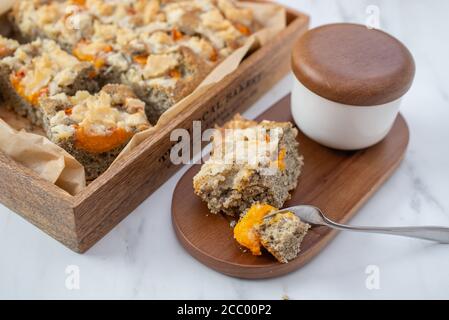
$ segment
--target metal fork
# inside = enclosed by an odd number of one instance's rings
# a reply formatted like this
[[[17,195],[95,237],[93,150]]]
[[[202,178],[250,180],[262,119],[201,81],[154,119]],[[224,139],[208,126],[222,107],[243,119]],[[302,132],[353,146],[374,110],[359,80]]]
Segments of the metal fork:
[[[449,228],[445,227],[433,226],[407,227],[377,227],[355,226],[351,226],[337,223],[328,218],[320,209],[313,206],[306,205],[294,206],[296,207],[287,208],[274,212],[266,216],[264,219],[271,217],[279,213],[291,212],[298,216],[302,221],[312,225],[325,226],[343,231],[351,231],[360,232],[375,233],[415,238],[439,242],[440,243],[449,244]]]

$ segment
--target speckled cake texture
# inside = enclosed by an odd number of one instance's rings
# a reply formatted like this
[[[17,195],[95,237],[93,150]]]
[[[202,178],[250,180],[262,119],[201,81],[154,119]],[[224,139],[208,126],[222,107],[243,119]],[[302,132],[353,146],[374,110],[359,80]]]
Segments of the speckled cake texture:
[[[145,115],[145,104],[137,98],[130,88],[123,85],[106,85],[99,93],[93,95],[86,91],[79,91],[73,96],[69,96],[63,93],[41,100],[41,105],[44,127],[50,140],[67,151],[84,166],[86,173],[86,178],[89,182],[97,177],[106,170],[134,135],[151,127]]]
[[[311,226],[301,221],[297,216],[290,212],[281,213],[265,218],[257,230],[262,245],[281,263],[287,263],[297,257],[300,251],[300,247],[302,242],[310,227]]]
[[[299,145],[296,139],[298,132],[291,123],[285,123],[265,121],[259,123],[244,119],[240,116],[236,116],[233,120],[218,130],[214,138],[213,151],[211,158],[203,165],[200,171],[194,178],[193,184],[195,192],[208,206],[212,213],[223,213],[236,216],[242,214],[255,203],[265,203],[280,208],[290,197],[290,191],[296,188],[303,163],[303,157],[299,155]]]
[[[38,106],[41,98],[52,96],[59,93],[74,94],[79,90],[88,90],[93,92],[98,90],[98,86],[92,76],[94,69],[92,64],[87,62],[82,62],[62,50],[57,43],[51,40],[39,39],[31,43],[23,45],[17,47],[14,52],[0,60],[0,88],[9,107],[13,108],[15,112],[30,119],[32,123],[42,125],[40,110]]]

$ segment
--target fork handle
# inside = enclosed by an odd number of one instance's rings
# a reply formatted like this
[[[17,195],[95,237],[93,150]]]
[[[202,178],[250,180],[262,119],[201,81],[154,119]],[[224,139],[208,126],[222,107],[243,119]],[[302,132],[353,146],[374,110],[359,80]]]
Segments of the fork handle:
[[[367,227],[342,225],[328,219],[326,219],[326,225],[335,229],[348,231],[363,232],[384,234],[414,238],[422,239],[427,240],[434,241],[445,244],[449,244],[449,228],[443,227],[430,226],[420,227]]]

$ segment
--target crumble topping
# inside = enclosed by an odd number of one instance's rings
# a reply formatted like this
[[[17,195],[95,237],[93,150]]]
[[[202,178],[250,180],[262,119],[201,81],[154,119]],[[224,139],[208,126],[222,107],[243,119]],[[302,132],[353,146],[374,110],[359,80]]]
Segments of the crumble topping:
[[[13,71],[11,77],[11,81],[17,92],[31,102],[35,103],[37,98],[37,94],[53,95],[59,93],[62,86],[66,86],[71,84],[76,80],[77,72],[73,69],[81,64],[76,58],[68,54],[64,51],[52,40],[37,40],[28,45],[21,46],[16,51],[14,56],[8,57],[3,60]]]
[[[13,54],[15,50],[19,47],[19,43],[17,41],[10,39],[4,37],[0,35],[0,59]]]
[[[176,53],[170,53],[172,54],[153,55],[149,56],[146,63],[145,67],[143,71],[143,74],[146,79],[158,77],[164,75],[171,70],[175,69],[179,65],[180,55]]]
[[[66,138],[77,132],[85,137],[110,136],[120,130],[122,139],[129,138],[133,133],[150,128],[144,111],[145,105],[143,102],[133,97],[123,97],[115,102],[113,95],[101,90],[97,95],[92,95],[85,91],[79,91],[76,95],[72,97],[62,94],[50,98],[67,107],[62,110],[57,111],[55,115],[51,117],[50,122],[51,132],[60,139]],[[120,140],[117,136],[114,138]]]
[[[15,5],[13,15],[22,33],[33,36],[45,36],[57,41],[66,49],[70,50],[79,60],[91,62],[97,69],[107,73],[111,69],[124,73],[121,76],[125,83],[144,84],[150,79],[161,77],[160,83],[172,86],[173,79],[177,80],[185,74],[173,71],[177,65],[174,53],[180,52],[184,46],[201,58],[206,67],[217,63],[243,44],[246,37],[251,34],[254,19],[250,9],[238,7],[232,0],[133,0],[66,0],[58,1],[22,0]],[[172,76],[167,79],[167,72],[174,72]]]
[[[218,0],[218,7],[224,14],[226,18],[232,21],[241,23],[247,26],[248,28],[252,23],[254,18],[253,15],[252,10],[251,10],[247,8],[241,8],[237,7],[229,0]]]
[[[243,178],[251,173],[252,170],[257,170],[268,169],[274,165],[281,170],[283,166],[282,162],[285,157],[285,150],[279,148],[279,144],[284,130],[280,127],[268,129],[264,126],[267,122],[262,122],[258,125],[242,129],[236,128],[218,132],[214,137],[214,152],[212,156],[205,164],[211,164],[216,175],[234,164],[240,165]]]

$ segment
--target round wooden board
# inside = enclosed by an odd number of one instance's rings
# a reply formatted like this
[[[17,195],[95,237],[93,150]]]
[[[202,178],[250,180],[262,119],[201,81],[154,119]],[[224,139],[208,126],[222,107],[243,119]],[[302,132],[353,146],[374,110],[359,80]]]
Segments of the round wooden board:
[[[336,221],[344,223],[350,219],[363,204],[383,183],[394,171],[403,159],[409,140],[409,130],[403,117],[399,115],[391,131],[385,140],[375,146],[365,150],[348,152],[334,150],[321,146],[300,133],[298,137],[301,152],[305,158],[305,166],[297,188],[292,194],[292,199],[285,204],[286,207],[301,204],[311,204],[320,208]],[[172,221],[175,232],[180,242],[191,255],[204,264],[213,269],[227,275],[240,278],[253,279],[269,278],[284,275],[298,269],[318,254],[327,243],[336,235],[336,231],[323,227],[315,227],[310,230],[303,242],[299,256],[288,264],[278,263],[267,251],[261,256],[254,256],[240,247],[233,238],[233,231],[230,225],[232,218],[210,213],[206,205],[193,193],[192,178],[200,170],[200,165],[193,165],[180,180],[175,189],[172,202]],[[290,110],[290,97],[287,96],[259,117],[258,120],[292,121]]]

